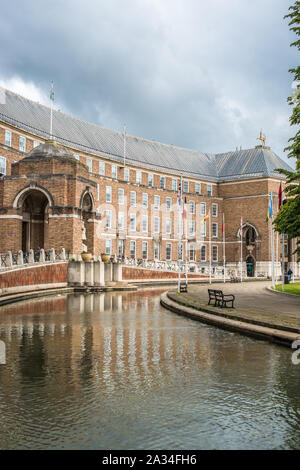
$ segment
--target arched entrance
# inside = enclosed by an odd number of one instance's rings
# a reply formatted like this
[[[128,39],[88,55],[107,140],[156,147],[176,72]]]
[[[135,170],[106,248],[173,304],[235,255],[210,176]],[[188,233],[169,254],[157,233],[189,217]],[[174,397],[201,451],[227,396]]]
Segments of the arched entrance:
[[[249,255],[246,260],[247,272],[247,277],[254,277],[255,269],[255,261],[253,257],[254,256]]]
[[[93,253],[93,245],[92,228],[93,224],[88,224],[88,219],[90,219],[93,213],[94,206],[92,197],[90,193],[87,191],[83,193],[81,198],[82,220],[82,251],[91,252]]]
[[[40,248],[45,248],[45,243],[47,239],[48,214],[49,204],[49,200],[44,191],[41,191],[37,189],[28,189],[21,194],[17,199],[17,207],[22,210],[22,244],[21,248],[25,253],[31,249],[36,250]]]

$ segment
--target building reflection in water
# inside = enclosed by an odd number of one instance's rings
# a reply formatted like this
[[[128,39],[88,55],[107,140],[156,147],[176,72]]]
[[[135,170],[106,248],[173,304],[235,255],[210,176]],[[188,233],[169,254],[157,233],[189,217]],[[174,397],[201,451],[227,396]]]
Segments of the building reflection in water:
[[[291,365],[288,350],[204,325],[168,312],[160,306],[159,289],[138,292],[89,294],[85,295],[64,295],[15,304],[1,309],[0,338],[7,343],[7,365],[0,368],[0,423],[5,442],[0,440],[0,447],[9,448],[16,441],[26,447],[26,422],[36,431],[36,439],[40,439],[40,427],[44,425],[42,438],[57,439],[50,433],[53,428],[58,437],[73,425],[75,415],[77,425],[87,428],[93,420],[99,419],[103,427],[111,426],[112,415],[122,412],[128,423],[139,409],[139,417],[161,412],[168,416],[170,409],[174,410],[174,427],[178,426],[178,415],[184,408],[192,424],[198,411],[198,422],[209,427],[213,417],[218,416],[219,431],[225,436],[228,428],[239,440],[241,426],[245,426],[245,435],[249,433],[250,414],[254,421],[253,436],[259,422],[265,429],[274,429],[274,405],[278,393],[281,416],[276,425],[279,442],[285,441],[291,448],[299,441],[299,382]],[[281,438],[291,427],[297,437]],[[193,428],[191,423],[189,443],[198,428]],[[216,431],[215,425],[211,424],[211,441]],[[137,431],[136,443],[143,431]],[[185,417],[181,426],[187,426]],[[233,424],[235,419],[237,428],[235,432]],[[214,448],[220,446],[216,440]],[[269,431],[264,431],[265,438]]]

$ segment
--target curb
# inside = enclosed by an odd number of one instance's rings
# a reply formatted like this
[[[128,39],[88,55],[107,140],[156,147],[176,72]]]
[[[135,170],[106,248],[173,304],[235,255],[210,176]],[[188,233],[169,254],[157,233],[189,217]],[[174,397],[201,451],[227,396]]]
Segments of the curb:
[[[266,291],[267,289],[268,291],[273,293],[276,294],[287,296],[298,297],[300,301],[300,295],[296,294],[294,294],[283,292],[278,291],[268,287],[266,287]]]
[[[254,324],[236,320],[233,320],[187,307],[181,305],[168,298],[167,293],[162,293],[160,300],[162,306],[176,313],[204,323],[209,324],[228,330],[236,332],[259,339],[267,340],[284,346],[290,347],[293,342],[300,339],[300,333],[294,333],[269,327],[261,326]]]

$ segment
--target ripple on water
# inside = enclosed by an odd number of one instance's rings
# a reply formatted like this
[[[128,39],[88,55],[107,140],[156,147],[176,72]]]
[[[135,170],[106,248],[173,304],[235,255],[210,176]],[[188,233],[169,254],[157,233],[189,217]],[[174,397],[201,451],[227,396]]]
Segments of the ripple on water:
[[[300,426],[299,370],[290,362],[290,350],[227,332],[180,317],[166,311],[160,306],[158,293],[146,292],[84,296],[69,296],[63,311],[60,298],[55,311],[55,299],[51,298],[51,314],[44,303],[30,302],[32,314],[20,315],[21,303],[15,312],[3,309],[0,336],[7,344],[7,365],[0,369],[0,448],[115,449],[271,449],[276,448],[291,449],[300,447]]]

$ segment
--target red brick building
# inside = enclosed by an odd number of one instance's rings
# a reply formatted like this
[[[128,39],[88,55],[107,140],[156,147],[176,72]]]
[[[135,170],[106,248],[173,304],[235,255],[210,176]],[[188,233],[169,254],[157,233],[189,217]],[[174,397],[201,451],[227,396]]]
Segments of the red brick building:
[[[268,147],[259,145],[252,149],[235,151],[217,155],[181,148],[128,135],[85,122],[57,111],[53,112],[53,139],[49,141],[50,109],[5,90],[0,105],[0,174],[0,240],[0,253],[42,248],[59,250],[62,246],[74,256],[79,256],[82,251],[88,251],[95,255],[107,253],[140,259],[176,261],[181,253],[186,251],[190,264],[200,263],[205,274],[210,260],[214,269],[222,269],[224,245],[227,267],[238,270],[241,257],[240,221],[242,217],[242,251],[243,271],[249,275],[270,274],[271,248],[270,223],[265,222],[271,192],[276,215],[278,189],[282,176],[275,172],[276,168],[290,168]],[[181,176],[185,206],[183,224],[178,206],[178,193]],[[274,235],[276,267],[280,270],[281,238]],[[292,241],[288,241],[285,261],[292,261]],[[222,233],[223,216],[225,221],[225,246]],[[292,265],[298,275],[299,263]]]

